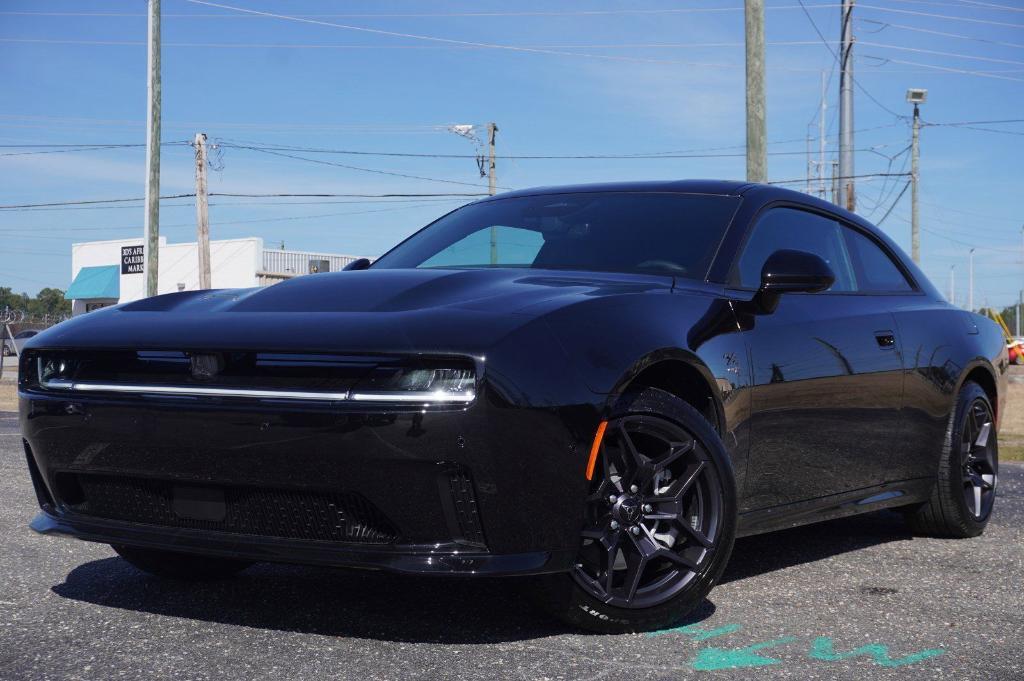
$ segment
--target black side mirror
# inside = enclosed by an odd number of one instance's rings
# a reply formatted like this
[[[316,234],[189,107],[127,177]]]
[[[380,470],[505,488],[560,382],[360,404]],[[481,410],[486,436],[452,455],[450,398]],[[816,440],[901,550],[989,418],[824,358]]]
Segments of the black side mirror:
[[[779,294],[784,293],[813,293],[826,290],[832,286],[835,280],[835,275],[827,263],[817,255],[803,251],[791,250],[778,250],[768,257],[762,269],[760,291],[767,293]]]
[[[345,265],[341,271],[352,271],[365,270],[370,266],[371,262],[368,258],[358,258]]]

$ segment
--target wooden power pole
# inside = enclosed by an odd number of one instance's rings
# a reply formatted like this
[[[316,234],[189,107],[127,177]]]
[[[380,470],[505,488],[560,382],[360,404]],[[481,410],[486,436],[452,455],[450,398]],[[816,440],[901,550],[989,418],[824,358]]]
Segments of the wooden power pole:
[[[492,122],[487,124],[488,148],[488,193],[492,196],[496,194],[496,156],[495,147],[498,128],[496,124]],[[492,226],[490,229],[490,265],[496,265],[498,261],[498,251],[496,227]]]
[[[764,4],[764,0],[745,0],[746,105],[746,146],[747,180],[751,182],[767,182],[766,125],[765,82]]]
[[[155,296],[158,292],[159,228],[161,108],[160,19],[160,0],[148,0],[148,41],[147,64],[148,71],[147,90],[148,95],[147,108],[147,130],[146,153],[147,172],[145,188],[145,212],[144,221],[145,241],[144,276],[146,297]]]
[[[211,278],[208,206],[207,181],[207,151],[206,144],[207,136],[203,133],[197,133],[194,140],[196,171],[196,206],[199,289],[208,289],[212,287]]]

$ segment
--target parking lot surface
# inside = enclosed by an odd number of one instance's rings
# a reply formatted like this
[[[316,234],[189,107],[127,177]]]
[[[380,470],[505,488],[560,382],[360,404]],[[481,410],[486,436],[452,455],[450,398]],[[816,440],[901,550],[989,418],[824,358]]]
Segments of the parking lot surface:
[[[882,513],[740,540],[723,580],[688,627],[654,634],[603,636],[569,630],[534,610],[527,598],[530,580],[452,580],[284,565],[257,565],[231,580],[194,585],[163,582],[138,572],[103,545],[36,536],[26,525],[36,511],[14,413],[0,414],[0,679],[174,678],[179,679],[471,679],[680,679],[684,678],[905,679],[1024,679],[1024,465],[1004,463],[995,515],[982,539],[938,540],[911,537],[896,514]]]

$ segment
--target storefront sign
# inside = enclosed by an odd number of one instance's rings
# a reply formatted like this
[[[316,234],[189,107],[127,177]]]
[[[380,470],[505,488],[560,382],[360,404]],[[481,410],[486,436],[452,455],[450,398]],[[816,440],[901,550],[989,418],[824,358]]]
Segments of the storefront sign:
[[[121,274],[143,273],[144,269],[144,245],[121,247]]]

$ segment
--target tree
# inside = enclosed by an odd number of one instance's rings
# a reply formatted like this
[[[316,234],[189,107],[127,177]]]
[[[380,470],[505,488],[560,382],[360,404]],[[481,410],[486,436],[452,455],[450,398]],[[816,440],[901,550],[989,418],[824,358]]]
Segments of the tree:
[[[70,315],[71,309],[71,302],[64,299],[64,291],[56,288],[44,288],[33,298],[29,297],[27,293],[15,294],[10,287],[0,287],[0,315],[8,311],[21,312],[30,317],[40,317],[58,318]]]
[[[0,312],[7,310],[23,311],[27,312],[30,299],[26,293],[17,294],[9,287],[0,287]]]
[[[58,317],[70,315],[71,311],[71,301],[64,299],[64,291],[56,288],[44,288],[37,294],[36,298],[28,302],[28,311],[30,315],[39,316],[47,315],[51,317]]]

